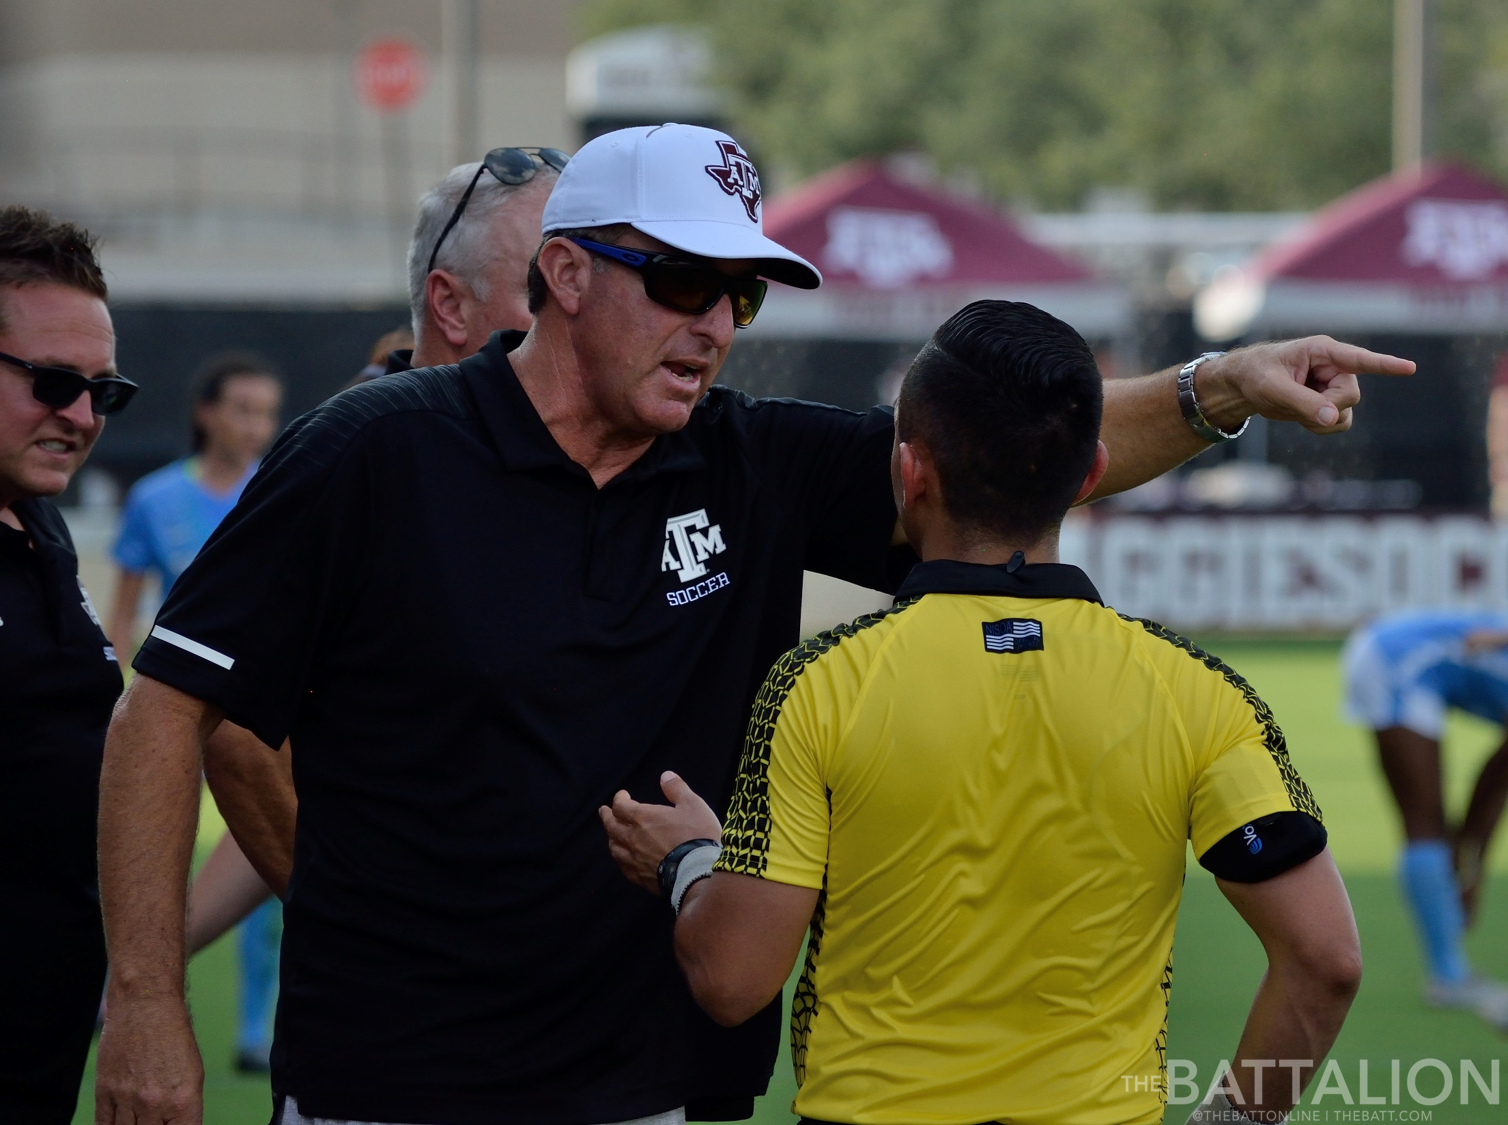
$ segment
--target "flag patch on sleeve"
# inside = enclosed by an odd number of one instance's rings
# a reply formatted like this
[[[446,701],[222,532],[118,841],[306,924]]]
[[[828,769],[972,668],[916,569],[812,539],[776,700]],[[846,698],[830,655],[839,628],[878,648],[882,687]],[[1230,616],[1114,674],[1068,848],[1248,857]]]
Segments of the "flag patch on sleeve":
[[[1033,619],[1007,619],[983,623],[984,644],[987,651],[998,653],[1044,650],[1043,630],[1040,622]]]

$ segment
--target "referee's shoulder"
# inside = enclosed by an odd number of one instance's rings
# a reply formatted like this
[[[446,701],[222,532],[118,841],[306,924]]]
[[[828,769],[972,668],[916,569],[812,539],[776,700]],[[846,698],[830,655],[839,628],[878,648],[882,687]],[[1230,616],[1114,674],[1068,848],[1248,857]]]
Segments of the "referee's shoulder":
[[[778,706],[804,677],[844,672],[861,678],[887,639],[904,623],[915,618],[906,614],[921,599],[911,598],[833,627],[804,640],[777,660],[766,679],[761,698]]]
[[[1232,691],[1254,707],[1265,710],[1266,706],[1246,679],[1217,656],[1207,651],[1188,638],[1153,620],[1134,617],[1107,608],[1107,612],[1115,615],[1121,628],[1128,631],[1136,647],[1170,680],[1181,680],[1199,685],[1202,690],[1213,692]]]

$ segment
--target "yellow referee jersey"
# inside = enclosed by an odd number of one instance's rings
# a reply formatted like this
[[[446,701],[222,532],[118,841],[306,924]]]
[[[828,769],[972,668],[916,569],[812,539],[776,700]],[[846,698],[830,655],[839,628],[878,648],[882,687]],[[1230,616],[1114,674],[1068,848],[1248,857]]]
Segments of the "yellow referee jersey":
[[[717,869],[822,890],[791,1018],[798,1114],[819,1120],[882,1125],[990,1122],[1111,1125],[1162,1120],[1171,951],[1189,838],[1198,854],[1254,818],[1294,810],[1320,816],[1268,708],[1236,673],[1161,626],[1122,617],[1104,605],[1082,571],[1059,564],[1006,568],[936,560],[915,568],[892,608],[806,641],[776,664],[757,699]]]

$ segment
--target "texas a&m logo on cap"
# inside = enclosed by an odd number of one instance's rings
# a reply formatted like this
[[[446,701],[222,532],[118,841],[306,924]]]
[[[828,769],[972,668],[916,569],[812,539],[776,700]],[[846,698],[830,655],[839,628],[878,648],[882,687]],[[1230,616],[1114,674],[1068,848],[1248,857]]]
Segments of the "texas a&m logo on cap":
[[[758,173],[752,161],[736,142],[731,140],[715,141],[721,153],[722,164],[710,164],[704,169],[719,185],[726,194],[740,198],[751,222],[758,222],[758,210],[761,199],[761,189]]]

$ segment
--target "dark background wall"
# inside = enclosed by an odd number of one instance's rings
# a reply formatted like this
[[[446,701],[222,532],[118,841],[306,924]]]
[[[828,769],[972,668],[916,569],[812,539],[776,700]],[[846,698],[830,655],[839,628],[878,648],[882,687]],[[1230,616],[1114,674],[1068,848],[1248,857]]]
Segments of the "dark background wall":
[[[407,308],[345,309],[257,309],[199,307],[112,307],[117,334],[117,363],[121,372],[142,385],[128,410],[108,422],[90,464],[105,468],[123,485],[189,451],[189,385],[193,375],[210,355],[229,349],[253,351],[269,359],[285,378],[285,422],[323,401],[359,371],[379,336],[408,322]]]

